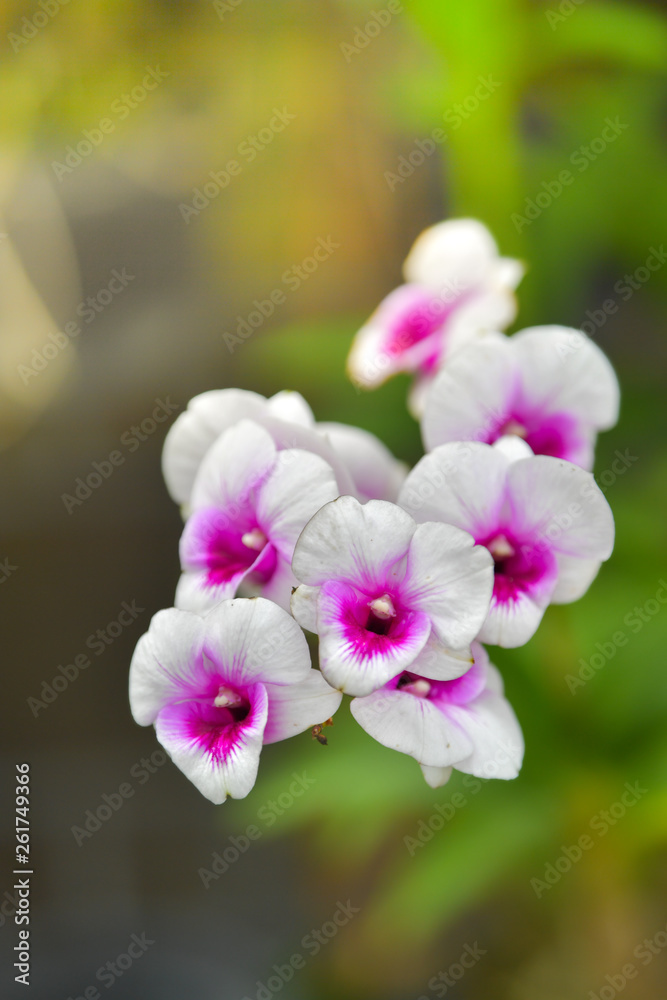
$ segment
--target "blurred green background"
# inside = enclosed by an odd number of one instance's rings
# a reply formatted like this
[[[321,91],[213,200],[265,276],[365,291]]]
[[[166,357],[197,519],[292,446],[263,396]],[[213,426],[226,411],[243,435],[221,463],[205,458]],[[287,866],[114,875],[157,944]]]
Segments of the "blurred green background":
[[[665,560],[665,413],[667,266],[649,272],[645,262],[667,237],[667,13],[663,4],[558,0],[404,1],[204,0],[45,0],[40,4],[7,1],[0,12],[0,446],[4,552],[15,569],[0,586],[7,629],[1,763],[32,760],[36,795],[35,998],[78,997],[135,930],[154,933],[157,945],[114,986],[116,997],[256,997],[260,987],[347,898],[360,912],[282,988],[283,996],[397,1000],[449,995],[472,1000],[559,1000],[591,996],[661,1000],[667,978],[667,729]],[[264,753],[257,787],[247,800],[215,810],[168,764],[81,848],[70,832],[156,743],[129,718],[125,692],[130,653],[153,612],[172,603],[180,519],[159,478],[160,426],[93,495],[68,515],[61,498],[164,398],[182,409],[192,394],[236,384],[268,394],[285,387],[302,391],[320,419],[356,423],[377,433],[403,460],[420,457],[419,429],[405,411],[407,380],[398,378],[374,394],[359,393],[345,379],[344,362],[354,331],[400,278],[401,263],[419,230],[447,216],[475,215],[491,227],[502,252],[527,261],[516,328],[544,322],[583,326],[612,359],[624,390],[621,422],[598,443],[596,476],[617,516],[617,549],[582,602],[549,609],[536,637],[524,649],[492,652],[525,732],[527,757],[519,780],[473,784],[458,775],[435,793],[424,784],[416,764],[375,744],[340,710],[325,749],[305,735]],[[26,702],[132,597],[146,610],[89,671],[35,718]],[[230,352],[225,339],[273,289],[287,287],[286,299],[248,340]],[[201,872],[252,823],[263,836],[205,887]],[[315,784],[269,826],[257,814],[305,769]],[[286,283],[320,238],[339,244],[315,273]],[[440,126],[447,139],[410,171],[408,156]],[[594,845],[570,866],[563,852],[587,833]],[[456,982],[466,944],[485,954]],[[12,829],[2,828],[2,853],[10,886]],[[128,275],[122,293],[106,294],[112,271]],[[627,782],[643,789],[635,805],[620,806]],[[2,954],[11,954],[13,924],[0,927]],[[48,351],[72,320],[82,332]],[[493,80],[490,96],[475,98],[481,80]],[[599,140],[609,121],[616,123],[614,141]]]

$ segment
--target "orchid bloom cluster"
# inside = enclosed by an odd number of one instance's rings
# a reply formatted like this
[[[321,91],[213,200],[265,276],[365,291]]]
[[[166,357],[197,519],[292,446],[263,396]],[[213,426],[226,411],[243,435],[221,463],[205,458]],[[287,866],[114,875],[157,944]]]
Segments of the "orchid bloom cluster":
[[[597,433],[615,424],[620,395],[614,371],[600,349],[581,332],[556,326],[534,327],[507,337],[502,331],[516,315],[513,290],[523,274],[520,262],[500,257],[491,234],[475,220],[452,220],[435,226],[420,236],[405,263],[406,283],[391,293],[356,335],[348,365],[354,382],[370,389],[398,371],[414,375],[409,405],[420,421],[426,454],[410,472],[373,434],[349,425],[317,422],[301,394],[283,391],[270,398],[239,389],[212,390],[195,397],[167,434],[162,460],[166,485],[185,517],[174,609],[159,611],[138,644],[130,668],[130,704],[136,723],[155,726],[157,737],[176,765],[214,803],[246,796],[255,784],[262,746],[312,729],[317,740],[347,694],[354,719],[379,743],[415,758],[432,788],[446,783],[453,768],[483,778],[516,778],[525,749],[521,729],[483,643],[516,648],[532,638],[549,603],[573,602],[584,594],[614,547],[614,517],[591,472]],[[319,669],[314,669],[304,631],[318,637]]]

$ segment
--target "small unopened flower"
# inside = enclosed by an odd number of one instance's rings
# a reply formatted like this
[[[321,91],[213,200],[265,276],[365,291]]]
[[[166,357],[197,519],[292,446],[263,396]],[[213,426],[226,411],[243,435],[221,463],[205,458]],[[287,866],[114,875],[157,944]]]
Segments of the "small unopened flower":
[[[521,646],[533,636],[549,603],[568,603],[582,596],[613,549],[614,527],[612,511],[590,473],[561,459],[533,455],[526,443],[517,438],[503,438],[493,446],[480,443],[453,443],[442,445],[423,458],[409,475],[399,497],[400,504],[421,522],[444,521],[468,532],[492,555],[495,569],[492,604],[479,636],[481,641],[508,647]]]
[[[318,671],[311,669],[309,651],[301,629],[288,614],[269,601],[238,599],[221,603],[205,617],[174,609],[161,611],[153,617],[148,632],[139,640],[131,663],[129,689],[131,711],[138,725],[155,725],[157,738],[174,762],[203,795],[218,805],[228,797],[244,798],[255,784],[262,746],[293,736],[329,719],[339,706],[342,696],[331,688]]]
[[[462,345],[483,332],[503,329],[513,321],[517,310],[513,292],[524,270],[518,261],[500,257],[493,237],[480,222],[469,218],[445,221],[428,229],[417,240],[403,266],[406,283],[389,294],[356,336],[348,361],[348,370],[352,381],[364,388],[374,388],[398,372],[412,372],[418,377],[411,396],[411,408],[417,415],[421,410],[426,388],[447,359]]]
[[[521,728],[509,703],[504,696],[501,676],[480,644],[472,643],[474,663],[463,676],[449,680],[435,680],[421,675],[419,657],[410,669],[399,674],[378,690],[364,697],[352,699],[350,708],[355,719],[372,737],[385,746],[411,756],[419,762],[426,781],[434,788],[446,784],[453,768],[480,778],[516,778],[523,760],[524,744]]]
[[[305,527],[294,550],[293,569],[301,584],[292,597],[292,613],[302,626],[319,634],[320,669],[331,685],[347,694],[366,695],[411,665],[424,648],[428,648],[428,675],[442,679],[460,675],[469,666],[469,646],[485,619],[493,583],[493,562],[487,550],[474,544],[471,535],[445,523],[418,525],[400,506],[374,499],[363,505],[348,495],[324,506]]]
[[[269,431],[252,421],[244,419],[222,434],[207,451],[197,472],[190,497],[190,512],[179,544],[183,572],[177,588],[175,603],[177,607],[203,613],[220,600],[234,597],[241,585],[245,594],[260,594],[289,609],[291,589],[298,583],[291,570],[291,561],[296,540],[306,523],[320,507],[338,495],[338,485],[333,471],[324,459],[308,451],[293,449],[278,450]]]
[[[298,392],[282,391],[268,399],[255,392],[230,388],[205,392],[191,399],[185,412],[176,419],[165,439],[162,461],[163,473],[168,490],[174,500],[188,509],[196,476],[204,457],[220,435],[245,419],[250,419],[264,428],[271,436],[278,450],[299,449],[317,454],[330,465],[336,476],[339,494],[352,493],[364,501],[370,497],[394,500],[407,470],[373,434],[353,426],[336,423],[318,424],[304,398]]]
[[[597,432],[614,426],[618,418],[619,388],[613,368],[604,354],[587,336],[575,330],[553,325],[527,329],[511,337],[495,334],[470,344],[456,354],[435,380],[427,395],[422,422],[422,433],[427,450],[451,441],[477,441],[492,443],[504,435],[516,435],[527,441],[534,453],[562,458],[588,469],[592,468]]]

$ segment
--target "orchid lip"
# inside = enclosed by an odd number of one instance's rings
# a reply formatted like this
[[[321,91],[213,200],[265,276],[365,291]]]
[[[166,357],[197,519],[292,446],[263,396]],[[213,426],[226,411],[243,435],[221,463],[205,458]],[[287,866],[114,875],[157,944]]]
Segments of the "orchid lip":
[[[501,562],[506,559],[510,558],[515,555],[516,551],[514,547],[504,534],[500,534],[490,542],[487,546],[496,563]]]
[[[402,692],[409,693],[421,698],[428,698],[431,692],[431,684],[426,678],[417,678],[404,684],[399,684],[399,688]]]

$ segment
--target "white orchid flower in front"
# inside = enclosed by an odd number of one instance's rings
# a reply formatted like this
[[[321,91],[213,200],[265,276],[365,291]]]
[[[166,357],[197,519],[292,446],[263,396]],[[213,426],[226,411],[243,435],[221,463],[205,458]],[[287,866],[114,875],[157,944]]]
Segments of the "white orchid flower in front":
[[[302,583],[292,596],[292,612],[302,627],[319,634],[320,669],[331,685],[347,694],[366,695],[409,667],[427,646],[429,651],[428,675],[443,680],[462,674],[470,664],[469,645],[476,636],[486,616],[493,585],[493,560],[486,549],[476,545],[470,534],[445,524],[418,524],[404,510],[389,502],[373,500],[363,505],[348,495],[323,506],[306,526],[297,543],[292,564],[295,575]]]
[[[480,778],[514,779],[520,771],[524,750],[524,742],[520,726],[513,710],[504,696],[501,676],[480,644],[476,642],[472,645],[474,662],[465,674],[452,680],[436,680],[422,675],[419,657],[409,671],[404,671],[378,690],[364,697],[353,699],[350,706],[354,718],[372,737],[385,746],[411,756],[418,761],[428,784],[435,788],[447,783],[453,768]]]
[[[613,427],[618,418],[620,392],[614,369],[600,348],[579,331],[559,326],[543,326],[526,329],[510,337],[494,334],[472,343],[456,354],[435,380],[428,393],[421,423],[425,449],[431,450],[441,444],[457,441],[478,441],[491,444],[503,436],[512,434],[523,438],[535,453],[564,459],[587,469],[592,469],[597,432]]]
[[[155,725],[157,738],[179,769],[191,780],[198,790],[215,804],[247,796],[255,783],[262,746],[288,738],[329,719],[340,705],[341,695],[330,687],[319,672],[312,669],[307,643],[298,623],[271,601],[260,599],[223,601],[205,617],[171,608],[154,615],[148,632],[138,641],[130,668],[129,692],[132,714],[138,725]]]

